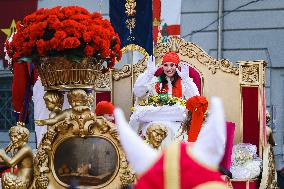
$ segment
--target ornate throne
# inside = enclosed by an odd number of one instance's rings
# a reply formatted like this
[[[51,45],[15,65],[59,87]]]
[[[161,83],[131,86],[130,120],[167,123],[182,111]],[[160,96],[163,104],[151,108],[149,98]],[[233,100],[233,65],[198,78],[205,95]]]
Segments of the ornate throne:
[[[189,64],[194,70],[190,75],[199,88],[201,94],[209,99],[212,96],[219,96],[223,101],[227,121],[235,126],[232,137],[230,134],[228,140],[233,142],[226,148],[227,164],[230,165],[232,148],[232,143],[250,143],[257,146],[258,154],[263,159],[263,167],[261,179],[255,179],[253,182],[261,188],[276,188],[276,184],[275,165],[272,147],[267,141],[266,134],[265,109],[265,72],[266,62],[261,60],[253,61],[238,61],[235,65],[228,60],[217,60],[211,57],[199,47],[178,37],[170,37],[167,43],[157,45],[154,53],[158,64],[163,56],[166,52],[173,51],[177,52],[182,62]],[[132,87],[138,75],[143,72],[146,68],[147,53],[136,46],[128,46],[125,50],[134,50],[139,51],[145,56],[136,64],[124,64],[123,68],[118,70],[114,70],[112,74],[109,74],[109,83],[106,88],[98,88],[97,90],[101,90],[107,89],[115,105],[123,108],[127,116],[130,116],[132,106],[134,101],[132,91]],[[237,183],[245,182],[246,188],[250,188],[250,181],[246,180],[232,180],[232,183]]]

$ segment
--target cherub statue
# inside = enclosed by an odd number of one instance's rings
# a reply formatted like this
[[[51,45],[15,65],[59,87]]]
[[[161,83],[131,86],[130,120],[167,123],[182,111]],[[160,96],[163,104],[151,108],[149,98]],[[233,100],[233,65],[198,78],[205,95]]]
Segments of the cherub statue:
[[[27,144],[29,136],[29,130],[26,128],[19,125],[11,127],[9,134],[11,141],[6,150],[0,149],[0,164],[4,164],[13,167],[17,166],[17,174],[11,173],[6,173],[2,175],[2,185],[3,189],[10,189],[14,188],[21,189],[27,189],[31,184],[33,180],[33,155],[32,150]],[[6,154],[10,152],[12,153],[12,157],[10,157]]]
[[[167,130],[165,126],[162,124],[156,123],[151,125],[147,128],[146,135],[146,136],[150,144],[153,148],[158,149],[160,148],[161,144],[163,141],[167,136]]]
[[[44,95],[43,99],[44,99],[47,108],[51,113],[49,114],[49,118],[52,118],[59,114],[62,110],[62,107],[64,102],[64,98],[63,94],[60,93],[56,91],[47,91]]]
[[[73,115],[71,114],[82,114],[85,112],[90,113],[90,107],[94,100],[92,94],[87,94],[87,92],[85,90],[81,89],[74,89],[67,93],[67,95],[68,101],[71,106],[71,108],[65,110],[60,113],[54,117],[44,120],[36,120],[36,123],[39,125],[49,125],[47,126],[53,125],[59,122],[64,120],[69,117]]]

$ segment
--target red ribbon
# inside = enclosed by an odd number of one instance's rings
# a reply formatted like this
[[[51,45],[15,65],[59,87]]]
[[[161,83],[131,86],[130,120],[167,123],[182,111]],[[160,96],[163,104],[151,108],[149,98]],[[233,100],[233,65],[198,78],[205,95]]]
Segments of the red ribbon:
[[[186,104],[186,108],[192,113],[192,117],[191,124],[188,130],[188,141],[190,142],[194,142],[196,141],[199,134],[204,117],[204,115],[208,107],[208,103],[207,99],[203,96],[194,96],[187,100]]]

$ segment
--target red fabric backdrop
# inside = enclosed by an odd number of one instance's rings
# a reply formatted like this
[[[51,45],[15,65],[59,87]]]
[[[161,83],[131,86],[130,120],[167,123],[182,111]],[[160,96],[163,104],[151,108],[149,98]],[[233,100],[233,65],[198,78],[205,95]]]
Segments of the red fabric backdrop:
[[[106,91],[104,92],[96,92],[96,104],[100,102],[101,101],[106,101],[111,102],[111,92],[110,91]]]
[[[232,157],[232,151],[234,140],[235,127],[235,123],[231,122],[226,122],[226,137],[227,137],[225,149],[225,153],[223,158],[220,164],[222,166],[227,170],[230,170],[230,168]]]
[[[200,75],[194,68],[190,68],[189,71],[189,75],[193,80],[195,84],[196,84],[199,91],[200,95],[202,95],[201,86],[202,88],[201,83],[201,79]]]
[[[259,146],[259,134],[260,130],[259,126],[258,103],[258,87],[242,87],[243,103],[243,142],[245,143],[249,143],[253,144],[257,146],[257,149]]]

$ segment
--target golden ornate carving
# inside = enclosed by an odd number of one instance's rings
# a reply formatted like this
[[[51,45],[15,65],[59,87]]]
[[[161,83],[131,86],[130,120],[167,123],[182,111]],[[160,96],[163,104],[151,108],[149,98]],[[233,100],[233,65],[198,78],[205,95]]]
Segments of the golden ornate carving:
[[[99,73],[96,79],[95,86],[95,88],[104,89],[111,89],[111,79],[110,75],[112,73],[109,71],[105,73],[99,72]]]
[[[113,79],[117,81],[123,78],[128,77],[131,75],[131,66],[126,64],[127,65],[123,65],[122,69],[118,70],[115,70],[113,75]]]
[[[149,56],[145,49],[137,45],[133,44],[130,44],[121,49],[121,50],[123,54],[127,52],[128,51],[137,51],[144,55],[144,57],[138,61],[138,63],[133,65],[133,73],[135,74],[136,78],[139,74],[144,72],[146,68],[146,63],[144,63],[148,60]],[[131,64],[126,64],[121,68],[123,69],[115,70],[113,74],[113,78],[116,82],[117,81],[123,78],[131,76],[132,71],[131,68]]]
[[[48,177],[45,175],[41,176],[36,177],[35,182],[35,189],[46,189],[48,187],[49,181]]]
[[[155,123],[157,124],[153,124],[148,127],[146,133],[146,139],[149,143],[154,149],[159,149],[163,141],[167,136],[167,132],[168,132],[166,128],[163,124]]]
[[[183,39],[176,36],[170,36],[167,43],[161,43],[156,46],[154,53],[156,58],[161,58],[163,57],[165,53],[172,51],[176,52],[182,55],[182,56],[186,56],[190,58],[194,58],[198,60],[201,64],[203,64],[207,66],[209,70],[211,70],[212,74],[215,74],[218,69],[222,71],[227,73],[231,73],[235,75],[239,75],[239,70],[237,66],[234,66],[234,64],[225,59],[223,60],[217,60],[208,55],[207,54],[207,53],[193,43],[189,42],[187,42]]]
[[[247,66],[242,66],[242,81],[246,83],[253,83],[251,84],[256,83],[256,85],[259,81],[259,66],[257,65],[249,65]]]
[[[260,189],[278,189],[277,184],[277,177],[275,166],[275,161],[274,157],[273,150],[272,146],[268,144],[268,145],[265,146],[263,152],[263,168],[261,181],[260,185]]]
[[[146,69],[147,67],[146,62],[148,58],[149,57],[145,56],[143,58],[138,61],[139,62],[133,65],[133,71],[136,78],[140,75],[139,74],[143,73]]]
[[[265,85],[265,74],[266,62],[261,60],[257,60],[255,61],[238,61],[237,64],[239,64],[240,70],[240,80],[241,84],[252,86],[252,85],[256,86],[257,85]]]
[[[52,118],[54,117],[61,112],[64,101],[64,97],[63,94],[57,91],[47,91],[44,95],[43,99],[44,99],[47,108],[51,113],[49,115],[50,118]]]
[[[96,115],[91,111],[89,107],[93,100],[85,90],[79,89],[72,89],[67,95],[71,108],[60,112],[46,120],[38,120],[37,123],[42,124],[48,124],[48,130],[41,143],[35,158],[35,177],[34,186],[35,188],[46,189],[47,186],[57,188],[67,188],[68,186],[66,183],[59,179],[60,175],[57,175],[59,170],[55,170],[55,153],[58,148],[60,148],[60,144],[68,139],[76,137],[81,138],[96,137],[105,139],[111,143],[116,150],[118,161],[112,177],[99,186],[101,188],[112,188],[115,186],[122,186],[130,184],[134,182],[135,176],[129,167],[128,162],[124,159],[126,158],[120,146],[116,128],[113,123],[107,121],[104,117],[100,116],[96,117]],[[82,164],[77,170],[78,174],[81,175],[87,174],[87,166]]]
[[[98,62],[92,57],[88,58],[84,58],[80,63],[71,61],[63,57],[44,57],[40,59],[41,63],[40,65],[36,65],[37,69],[43,85],[47,90],[54,90],[68,88],[93,88],[98,70],[101,68],[102,62]]]
[[[34,175],[33,170],[33,155],[32,150],[27,144],[29,136],[29,132],[27,128],[26,128],[19,125],[11,127],[9,134],[11,141],[6,150],[0,149],[0,164],[5,164],[11,167],[17,166],[17,174],[11,173],[4,173],[1,180],[2,182],[2,188],[5,189],[15,188],[20,189],[26,189],[32,184]],[[6,154],[11,152],[12,156],[11,158]]]
[[[269,121],[270,123],[271,117],[269,111],[266,111],[266,135],[267,143],[268,143],[273,146],[276,146],[276,143],[273,136],[272,129],[268,126],[270,126]]]
[[[125,157],[123,157],[120,162],[121,168],[119,172],[120,174],[120,180],[122,184],[122,186],[126,186],[130,184],[128,183],[134,183],[135,179],[135,175],[131,169],[130,169],[127,161]]]
[[[149,56],[145,49],[138,45],[134,44],[130,44],[126,46],[121,49],[122,54],[126,53],[128,51],[137,51],[144,55],[145,56],[149,57]]]

